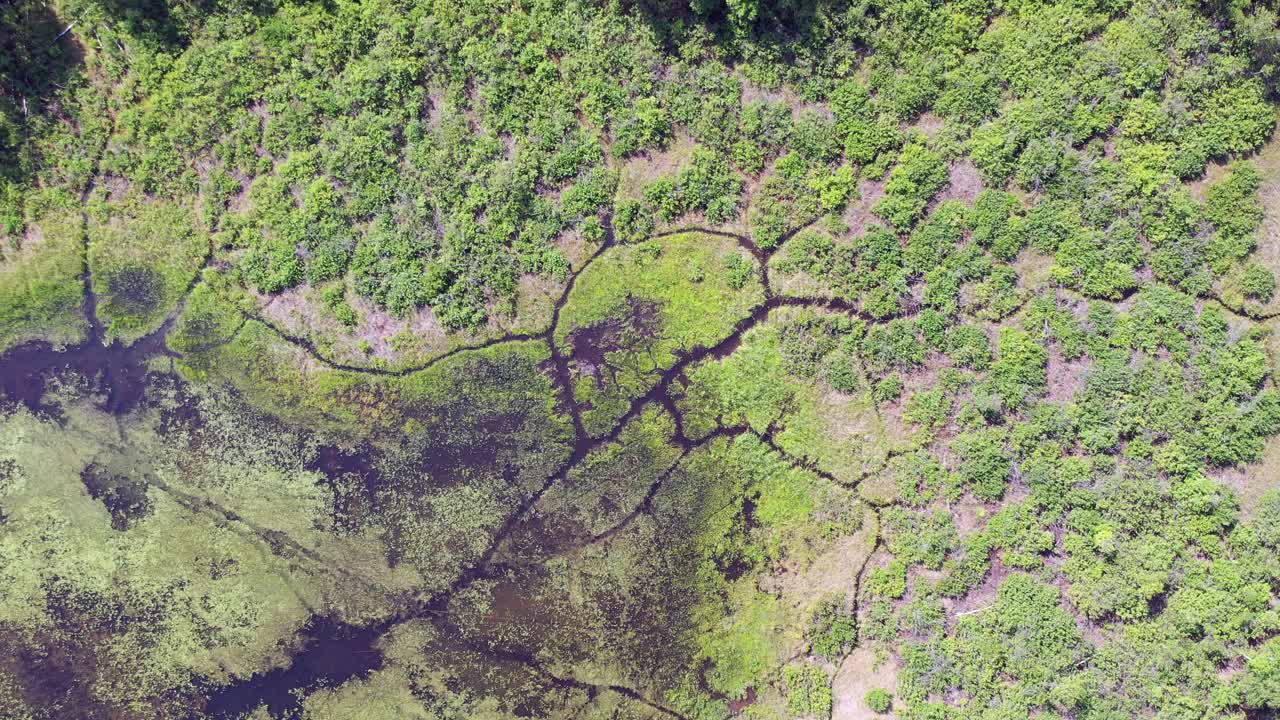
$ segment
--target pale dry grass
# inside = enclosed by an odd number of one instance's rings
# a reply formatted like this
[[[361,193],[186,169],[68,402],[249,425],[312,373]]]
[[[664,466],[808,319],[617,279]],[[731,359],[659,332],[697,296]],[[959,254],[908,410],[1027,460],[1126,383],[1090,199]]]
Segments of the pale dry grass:
[[[897,669],[891,658],[878,663],[874,650],[863,646],[853,651],[840,665],[833,680],[832,688],[834,704],[831,720],[880,720],[891,716],[877,714],[866,705],[865,697],[870,690],[879,688],[894,692],[897,684]],[[901,703],[895,699],[895,710],[901,708]]]
[[[1057,343],[1053,343],[1048,346],[1049,354],[1047,367],[1048,393],[1045,399],[1050,402],[1061,403],[1071,402],[1084,388],[1092,362],[1087,358],[1068,360],[1064,358]]]
[[[914,122],[907,126],[906,130],[918,132],[931,139],[938,135],[945,126],[945,120],[931,111],[926,111],[919,116]]]
[[[874,518],[868,517],[861,530],[851,535],[833,540],[812,558],[790,562],[774,574],[761,582],[765,591],[775,591],[802,616],[806,616],[809,609],[823,597],[841,593],[852,594],[856,589],[856,572],[872,549],[875,530]]]
[[[1257,251],[1250,257],[1280,277],[1280,134],[1276,134],[1252,159],[1264,178],[1260,192],[1264,210],[1264,218],[1257,234]],[[1280,437],[1273,437],[1267,443],[1262,456],[1257,463],[1212,471],[1212,475],[1233,488],[1240,499],[1243,517],[1248,520],[1256,509],[1258,502],[1267,491],[1280,486]],[[1193,184],[1192,192],[1202,198],[1209,183],[1221,178],[1225,171],[1225,164],[1213,163],[1209,168],[1204,179]],[[1267,341],[1273,372],[1280,372],[1280,338],[1273,332]],[[1280,311],[1280,297],[1261,309],[1265,313]],[[1233,324],[1233,335],[1237,335],[1236,319],[1228,315]]]
[[[617,194],[618,200],[642,200],[645,186],[660,178],[673,175],[687,162],[696,146],[696,142],[688,135],[678,134],[665,150],[643,153],[630,158],[620,164],[619,169],[620,173]]]
[[[862,179],[858,184],[859,197],[856,201],[849,203],[842,217],[845,223],[849,227],[851,236],[857,236],[863,234],[867,228],[873,225],[886,225],[874,212],[874,207],[884,196],[885,181]]]
[[[1264,210],[1264,219],[1256,234],[1257,248],[1249,259],[1262,265],[1280,277],[1280,134],[1277,134],[1257,153],[1249,159],[1256,165],[1263,178],[1260,194]],[[1203,201],[1210,186],[1224,177],[1228,163],[1211,162],[1203,177],[1188,185],[1188,189],[1194,197]],[[1280,311],[1280,296],[1264,306],[1259,306],[1251,301],[1247,304],[1251,308],[1257,308],[1261,313],[1268,314]],[[1217,289],[1220,293],[1232,284],[1229,277],[1227,282],[1217,282]]]
[[[980,192],[984,189],[980,173],[974,164],[967,159],[951,164],[949,171],[949,183],[938,195],[935,199],[935,204],[950,200],[959,200],[971,206]]]
[[[459,345],[468,345],[512,333],[537,333],[550,323],[554,303],[561,286],[547,278],[525,275],[518,280],[515,318],[498,314],[496,304],[489,306],[490,320],[482,327],[473,331],[448,331],[429,307],[423,307],[404,317],[397,317],[368,299],[348,291],[345,300],[356,312],[359,321],[352,327],[343,326],[324,304],[319,288],[307,285],[295,287],[273,295],[258,294],[259,311],[263,317],[290,334],[311,339],[329,360],[358,365],[381,361],[389,367],[408,366],[422,363]]]
[[[1015,259],[1012,266],[1018,277],[1018,286],[1021,290],[1035,292],[1051,284],[1050,270],[1054,264],[1053,256],[1031,249],[1025,249]]]
[[[1260,458],[1257,462],[1246,465],[1212,470],[1209,475],[1232,488],[1240,501],[1242,518],[1247,521],[1252,519],[1262,497],[1268,492],[1280,487],[1280,435],[1269,439]]]

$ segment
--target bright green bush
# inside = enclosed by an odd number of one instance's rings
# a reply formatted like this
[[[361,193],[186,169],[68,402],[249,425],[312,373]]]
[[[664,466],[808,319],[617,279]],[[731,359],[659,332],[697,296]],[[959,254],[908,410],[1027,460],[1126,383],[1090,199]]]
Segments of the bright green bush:
[[[875,212],[899,231],[905,231],[915,224],[922,214],[927,204],[949,181],[948,167],[941,157],[918,142],[904,147],[896,165],[885,186],[885,197],[876,205]]]
[[[854,649],[857,643],[857,621],[848,610],[846,599],[838,596],[822,598],[811,612],[806,634],[812,654],[832,662],[837,662]]]
[[[1245,257],[1256,246],[1253,235],[1263,218],[1263,207],[1257,195],[1262,179],[1255,166],[1247,162],[1239,162],[1232,165],[1228,175],[1209,189],[1205,205],[1205,218],[1217,228],[1217,234],[1210,248],[1210,259],[1220,268],[1225,268],[1227,264]]]
[[[1241,288],[1246,296],[1264,303],[1270,302],[1274,296],[1276,288],[1276,280],[1274,274],[1268,269],[1256,263],[1246,264],[1241,280]]]
[[[867,707],[875,713],[884,714],[889,712],[892,708],[893,695],[890,692],[882,688],[874,688],[866,693],[864,700]]]
[[[788,665],[784,671],[784,681],[787,693],[787,707],[794,717],[826,720],[830,717],[834,703],[831,688],[831,681],[825,670],[815,665]]]
[[[985,501],[999,500],[1004,494],[1013,469],[1012,459],[1005,447],[1006,433],[998,429],[971,430],[957,436],[950,445],[958,458],[958,478],[961,484],[972,492],[977,497]]]

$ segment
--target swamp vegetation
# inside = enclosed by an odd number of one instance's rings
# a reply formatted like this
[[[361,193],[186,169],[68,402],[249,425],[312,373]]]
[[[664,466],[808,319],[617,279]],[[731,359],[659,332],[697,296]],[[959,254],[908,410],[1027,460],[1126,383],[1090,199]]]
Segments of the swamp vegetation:
[[[0,719],[569,719],[1246,720],[1280,717],[1280,296],[1279,20],[1270,3],[1247,0],[529,0],[14,0],[0,6]]]

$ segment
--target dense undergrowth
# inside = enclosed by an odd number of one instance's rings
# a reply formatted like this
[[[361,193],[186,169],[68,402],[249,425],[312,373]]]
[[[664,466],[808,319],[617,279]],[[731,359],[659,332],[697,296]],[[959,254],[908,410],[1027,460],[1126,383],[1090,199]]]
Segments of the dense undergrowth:
[[[1276,271],[1280,272],[1277,17],[1265,2],[668,0],[553,2],[17,2],[0,7],[0,649],[0,716],[19,718],[776,718],[1130,718],[1255,720],[1280,713],[1280,474]]]

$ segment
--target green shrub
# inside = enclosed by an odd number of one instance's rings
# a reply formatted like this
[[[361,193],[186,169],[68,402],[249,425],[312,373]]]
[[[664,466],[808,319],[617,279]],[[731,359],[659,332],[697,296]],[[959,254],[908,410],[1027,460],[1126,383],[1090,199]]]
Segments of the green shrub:
[[[632,200],[618,202],[613,220],[613,226],[619,240],[623,242],[639,242],[647,238],[653,233],[654,223],[652,215],[642,202]]]
[[[1209,189],[1205,205],[1205,217],[1218,230],[1210,247],[1210,257],[1220,273],[1231,263],[1247,256],[1255,247],[1254,233],[1263,220],[1263,207],[1258,195],[1262,180],[1260,173],[1251,162],[1241,161],[1232,164],[1227,176]]]
[[[789,373],[800,377],[811,378],[816,375],[821,361],[837,347],[837,328],[823,317],[808,317],[789,322],[782,326],[780,333],[780,345],[784,369]]]
[[[632,107],[626,108],[621,116],[614,121],[614,136],[613,153],[620,158],[638,153],[644,150],[660,148],[671,136],[671,123],[667,111],[660,106],[657,99],[652,97],[639,98]]]
[[[892,374],[878,381],[874,384],[872,393],[874,401],[878,403],[890,403],[896,401],[901,395],[904,388],[904,384],[902,378],[896,374]]]
[[[243,261],[243,271],[247,280],[262,293],[275,293],[293,287],[303,280],[304,268],[293,244],[285,240],[272,240],[264,239],[252,246]]]
[[[975,200],[971,218],[972,230],[972,238],[982,247],[990,249],[997,258],[1009,260],[1016,256],[1024,241],[1025,233],[1017,232],[1012,223],[1014,216],[1020,208],[1017,198],[1011,194],[997,190],[983,190]]]
[[[887,508],[882,513],[885,536],[885,544],[896,560],[909,564],[918,564],[934,570],[941,568],[946,556],[956,546],[957,532],[951,514],[941,511],[932,513],[907,511],[901,508]]]
[[[911,233],[903,257],[903,263],[906,269],[914,274],[923,275],[940,266],[954,253],[970,226],[968,209],[958,201],[948,201],[939,205],[930,216]]]
[[[846,599],[840,595],[822,598],[811,612],[806,634],[811,654],[836,663],[855,648],[857,641],[857,620],[848,609]]]
[[[857,174],[850,165],[842,165],[833,173],[820,173],[810,182],[810,186],[818,195],[819,203],[824,211],[831,212],[842,210],[857,193]]]
[[[923,365],[926,355],[926,349],[917,336],[915,323],[904,319],[896,319],[882,325],[875,325],[867,333],[862,342],[861,353],[867,361],[869,368],[877,372],[884,372],[891,369],[908,370]]]
[[[947,337],[947,352],[958,366],[975,370],[985,370],[990,365],[992,358],[991,343],[986,331],[980,327],[972,325],[960,325],[951,329]]]
[[[1022,405],[1030,397],[1043,391],[1047,385],[1046,369],[1048,356],[1044,346],[1026,331],[1015,328],[1002,328],[999,335],[997,359],[993,364],[991,378],[994,391],[1010,406]]]
[[[961,484],[972,491],[975,496],[984,501],[995,501],[1003,496],[1013,470],[1012,459],[1005,448],[1006,432],[997,429],[967,431],[956,437],[950,445],[958,460],[958,477]]]
[[[928,203],[949,181],[949,171],[947,165],[940,156],[918,143],[905,146],[885,186],[885,195],[875,207],[876,214],[883,218],[899,231],[906,231],[919,219]]]
[[[795,121],[791,133],[791,147],[809,163],[826,164],[835,159],[840,149],[835,140],[834,121],[812,109],[801,112]]]
[[[813,718],[817,720],[827,720],[831,716],[833,701],[830,678],[825,670],[816,665],[789,665],[785,668],[783,677],[787,695],[787,707],[795,718]]]
[[[847,394],[852,394],[863,388],[863,381],[862,372],[855,354],[843,349],[833,353],[827,360],[825,378],[835,391]]]
[[[1264,303],[1270,302],[1274,296],[1276,288],[1276,280],[1274,274],[1268,269],[1256,263],[1249,263],[1245,268],[1241,280],[1241,288],[1246,296]]]
[[[855,118],[843,124],[846,134],[844,150],[848,160],[856,164],[867,165],[900,145],[902,138],[897,122],[888,117],[869,120]]]
[[[872,569],[866,578],[866,591],[873,596],[896,599],[904,596],[906,592],[908,566],[906,562],[895,559],[886,566]]]
[[[890,692],[882,688],[874,688],[866,693],[864,700],[867,707],[874,712],[880,714],[888,713],[892,708],[893,695]]]
[[[1254,524],[1260,540],[1263,544],[1273,549],[1280,550],[1280,489],[1272,489],[1265,493],[1258,504]]]
[[[725,268],[726,280],[730,288],[736,290],[743,289],[756,273],[753,261],[741,253],[734,252],[728,255],[725,261]]]
[[[997,112],[1001,99],[1001,90],[997,79],[990,69],[983,66],[979,58],[970,57],[960,66],[948,71],[943,78],[943,88],[935,105],[935,110],[944,117],[972,125],[976,125]]]

